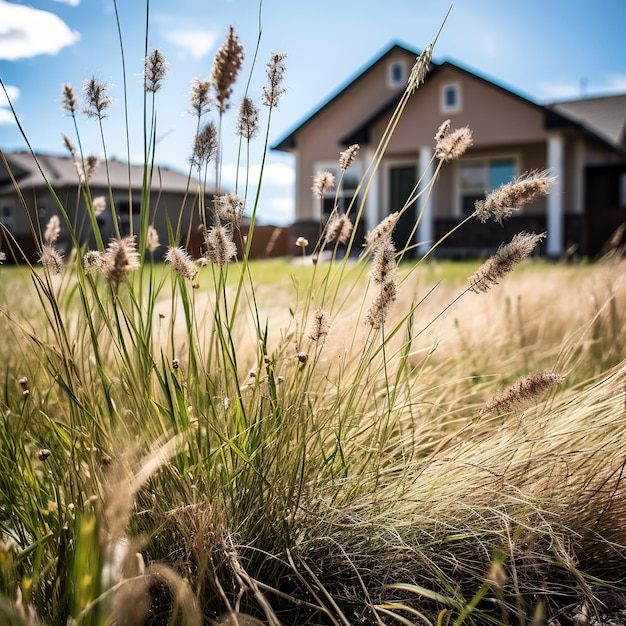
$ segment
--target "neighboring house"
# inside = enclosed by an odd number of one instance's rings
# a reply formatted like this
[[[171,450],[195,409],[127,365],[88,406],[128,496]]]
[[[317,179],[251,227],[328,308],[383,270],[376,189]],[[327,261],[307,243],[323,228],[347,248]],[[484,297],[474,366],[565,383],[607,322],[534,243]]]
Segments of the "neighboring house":
[[[83,194],[79,186],[79,176],[72,157],[37,154],[35,159],[30,152],[4,153],[11,173],[18,185],[23,199],[23,205],[4,163],[0,159],[0,220],[30,260],[37,260],[38,254],[31,227],[44,229],[51,216],[60,214],[57,201],[49,190],[45,178],[50,183],[57,197],[63,205],[82,242],[93,245],[93,237]],[[161,244],[168,244],[168,217],[173,229],[181,219],[181,244],[185,244],[188,232],[191,236],[190,247],[197,253],[201,239],[197,201],[197,180],[167,168],[155,166],[150,187],[150,222],[157,230]],[[122,236],[129,234],[132,218],[134,234],[139,234],[139,216],[144,168],[114,159],[109,159],[107,168],[103,162],[95,170],[89,182],[89,190],[92,198],[103,197],[107,207],[97,219],[105,243],[115,235],[110,205],[113,200]],[[57,245],[68,253],[71,244],[67,227],[61,218],[61,233]],[[0,246],[7,254],[15,246],[0,232]],[[212,197],[212,190],[207,190],[207,198]],[[166,249],[162,247],[156,254],[160,254]]]
[[[626,218],[626,94],[543,105],[538,104],[449,61],[432,65],[426,79],[409,100],[378,169],[372,179],[364,207],[364,229],[371,229],[390,213],[401,208],[422,172],[433,172],[434,135],[442,122],[449,118],[453,129],[468,125],[473,133],[473,147],[457,162],[444,163],[432,195],[423,194],[395,229],[398,248],[406,244],[419,212],[423,212],[414,241],[422,253],[474,210],[474,202],[496,187],[529,170],[548,169],[557,180],[549,196],[526,205],[502,226],[470,220],[437,250],[446,255],[488,254],[520,230],[548,233],[541,250],[553,257],[569,252],[595,255]],[[357,159],[347,173],[339,199],[340,210],[347,205],[360,177],[365,173],[415,63],[417,52],[395,43],[273,147],[296,156],[296,221],[293,234],[314,237],[333,206],[334,191],[322,203],[311,194],[312,177],[321,169],[338,173],[338,153],[355,142],[361,145]]]

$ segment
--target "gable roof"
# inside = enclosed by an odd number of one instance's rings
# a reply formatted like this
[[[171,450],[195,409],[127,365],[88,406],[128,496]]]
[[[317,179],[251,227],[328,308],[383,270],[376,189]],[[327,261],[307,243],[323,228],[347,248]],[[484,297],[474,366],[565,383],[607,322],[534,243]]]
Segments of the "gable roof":
[[[548,104],[541,104],[509,88],[448,60],[438,63],[432,61],[425,82],[446,68],[451,68],[519,100],[525,105],[539,109],[544,113],[544,124],[546,129],[572,128],[604,146],[622,153],[626,152],[626,94],[601,98],[592,98]],[[420,53],[397,43],[393,43],[368,65],[334,93],[313,112],[273,146],[272,149],[288,151],[296,147],[296,135],[311,121],[322,113],[326,108],[384,60],[391,52],[399,49],[417,57]],[[391,97],[376,110],[364,121],[339,140],[345,146],[355,143],[367,143],[371,125],[384,115],[391,112],[396,105],[401,94],[400,92]]]
[[[409,48],[397,42],[392,42],[387,48],[380,53],[362,69],[358,71],[334,92],[300,123],[299,123],[281,139],[272,146],[272,149],[279,150],[288,151],[296,146],[296,135],[307,125],[336,100],[347,92],[358,82],[365,76],[370,73],[389,55],[393,52],[399,50],[417,58],[421,52]],[[431,63],[431,70],[436,64]]]
[[[8,164],[21,188],[45,186],[44,176],[54,188],[76,187],[78,183],[78,176],[73,160],[70,156],[62,156],[38,153],[34,155],[26,151],[20,151],[5,154]],[[128,190],[130,169],[131,185],[133,190],[141,190],[144,171],[143,165],[128,165],[128,163],[113,158],[108,160],[108,179],[107,168],[102,164],[96,169],[90,181],[91,187],[108,187],[110,182],[111,188]],[[194,185],[195,179],[167,167],[159,166],[155,164],[151,184],[151,189],[169,192],[185,192],[189,184]],[[11,179],[0,161],[0,191],[14,188]]]

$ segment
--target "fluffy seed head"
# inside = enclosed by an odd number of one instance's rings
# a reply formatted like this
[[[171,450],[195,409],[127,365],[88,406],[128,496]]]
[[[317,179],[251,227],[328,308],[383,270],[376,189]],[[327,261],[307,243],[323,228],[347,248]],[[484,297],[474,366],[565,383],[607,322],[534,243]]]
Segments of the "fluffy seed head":
[[[210,94],[211,84],[210,80],[201,80],[198,78],[193,78],[189,98],[193,112],[200,118],[204,114],[209,110],[211,102],[211,96]]]
[[[534,250],[538,243],[545,238],[545,233],[540,234],[521,232],[513,237],[510,243],[501,246],[495,255],[490,258],[468,279],[470,284],[469,289],[475,293],[486,292],[525,258]]]
[[[51,274],[59,274],[62,272],[64,265],[63,256],[53,245],[43,245],[41,255],[39,260],[44,268],[46,270]]]
[[[305,237],[299,236],[296,240],[296,246],[297,246],[301,248],[305,248],[309,245],[309,241]]]
[[[508,388],[493,395],[482,407],[481,414],[492,412],[503,413],[527,405],[565,380],[565,376],[549,371],[527,375],[520,378]]]
[[[395,259],[396,249],[392,241],[388,239],[381,244],[376,250],[375,254],[369,274],[370,280],[375,284],[382,285],[393,280],[397,270],[397,264]]]
[[[399,212],[396,211],[392,213],[385,218],[372,230],[367,233],[365,239],[365,246],[367,250],[372,251],[376,249],[391,239],[391,236],[399,218]]]
[[[313,178],[313,183],[311,189],[314,195],[318,198],[322,198],[326,192],[333,189],[335,182],[335,176],[330,172],[324,171],[322,172],[318,172]]]
[[[58,215],[52,215],[47,224],[43,237],[44,242],[51,245],[56,242],[60,234],[60,221]]]
[[[247,140],[250,140],[257,134],[259,126],[259,110],[255,105],[252,99],[246,96],[239,105],[237,127],[237,134],[241,137]]]
[[[87,106],[83,112],[89,117],[93,117],[102,120],[106,115],[105,111],[111,103],[111,100],[106,93],[108,88],[107,84],[98,81],[94,76],[86,81],[83,88]]]
[[[339,160],[340,166],[343,171],[346,171],[352,164],[360,147],[359,144],[353,144],[344,151],[340,152],[340,156]]]
[[[348,216],[345,214],[338,215],[337,213],[333,213],[327,224],[325,232],[325,242],[328,243],[336,241],[341,244],[345,244],[349,239],[353,229],[353,225]]]
[[[139,268],[139,257],[134,236],[129,236],[119,239],[112,239],[109,243],[103,255],[99,268],[107,280],[116,285],[126,281],[130,272]]]
[[[0,264],[4,263],[6,260],[6,253],[4,252],[0,252]]]
[[[234,31],[233,26],[230,26],[229,31],[224,42],[216,54],[212,72],[211,81],[215,89],[218,105],[220,112],[226,111],[234,82],[241,67],[244,57],[244,50],[239,40],[238,36]]]
[[[204,256],[210,262],[222,266],[229,262],[232,258],[236,257],[237,251],[236,245],[232,240],[231,233],[229,229],[223,226],[215,226],[206,231],[204,241],[206,249]]]
[[[483,223],[492,217],[499,223],[511,216],[513,210],[518,209],[522,204],[533,201],[537,197],[547,195],[556,178],[549,178],[547,170],[536,170],[524,174],[511,182],[505,184],[488,194],[485,200],[477,201],[475,205],[475,215]]]
[[[330,327],[330,319],[328,314],[323,309],[319,308],[314,311],[314,312],[311,318],[307,335],[310,339],[316,342],[324,341],[328,334]]]
[[[95,216],[101,215],[106,209],[107,205],[107,201],[105,196],[98,196],[92,199],[92,203],[93,209]]]
[[[211,121],[204,125],[200,131],[195,136],[191,163],[199,169],[201,169],[211,160],[215,157],[218,145],[218,135],[217,128],[214,123]]]
[[[150,55],[146,57],[144,67],[144,72],[145,90],[150,93],[155,93],[161,89],[163,80],[166,74],[167,68],[167,63],[163,54],[156,48]]]
[[[377,296],[371,305],[364,319],[364,323],[370,326],[373,330],[380,329],[385,322],[390,306],[397,298],[397,284],[392,279],[380,285]]]
[[[412,69],[408,82],[407,89],[409,93],[414,92],[425,79],[430,67],[434,45],[434,41],[431,41],[417,59]]]
[[[473,144],[473,139],[472,132],[467,126],[455,130],[451,132],[446,131],[438,140],[435,149],[435,156],[439,159],[446,162],[459,159]],[[440,134],[441,128],[436,137]]]
[[[263,86],[261,98],[263,105],[270,107],[276,107],[280,97],[285,91],[282,84],[286,67],[283,60],[288,56],[284,53],[272,53],[266,69],[267,75],[267,83]]]
[[[450,119],[446,119],[439,127],[435,136],[436,145],[448,135],[451,125]]]
[[[83,185],[89,182],[93,176],[100,163],[98,158],[95,156],[89,156],[84,160],[84,165],[77,159],[74,160],[74,164],[78,175],[80,184]]]
[[[65,83],[62,88],[61,95],[61,105],[62,109],[71,115],[74,116],[76,112],[78,103],[73,87],[69,84]]]
[[[239,229],[244,212],[244,199],[233,192],[217,195],[213,199],[216,215],[223,221],[231,223],[235,229]]]
[[[169,263],[174,271],[184,278],[191,280],[194,279],[199,270],[198,266],[190,255],[181,247],[169,247],[165,256],[165,261]]]
[[[96,251],[91,250],[86,252],[83,257],[83,265],[85,272],[89,274],[94,272],[96,270],[101,270],[103,262],[103,253]]]
[[[63,141],[65,146],[69,152],[72,157],[74,157],[76,153],[76,148],[71,140],[68,136],[64,134],[63,137]]]
[[[146,247],[149,252],[153,252],[157,250],[160,245],[159,236],[157,230],[151,225],[149,225],[147,230],[146,239]]]

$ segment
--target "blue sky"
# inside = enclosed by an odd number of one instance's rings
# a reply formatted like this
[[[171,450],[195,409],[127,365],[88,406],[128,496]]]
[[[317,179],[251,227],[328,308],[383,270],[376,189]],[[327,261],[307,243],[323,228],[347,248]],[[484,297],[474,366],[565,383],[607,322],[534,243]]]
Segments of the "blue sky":
[[[258,59],[252,72],[251,93],[258,103],[266,64],[271,52],[286,52],[285,93],[273,114],[269,143],[275,143],[394,41],[421,50],[435,33],[450,4],[447,0],[264,0],[260,6],[258,0],[150,0],[149,49],[158,48],[166,55],[169,67],[164,89],[157,94],[158,134],[157,161],[187,172],[195,121],[187,112],[191,79],[209,77],[215,53],[232,23],[246,51],[242,77],[223,125],[223,185],[234,184],[237,154],[234,133],[235,110],[251,67],[261,24],[261,40]],[[434,52],[434,61],[448,59],[539,102],[591,95],[626,92],[626,2],[621,0],[456,0]],[[94,75],[109,86],[114,103],[103,127],[109,156],[126,157],[121,59],[113,0],[0,0],[0,75],[34,150],[63,154],[62,133],[73,138],[73,126],[60,107],[59,96],[62,84],[68,81],[79,93],[84,80]],[[130,158],[142,154],[142,78],[147,4],[139,0],[118,0],[127,72],[131,126]],[[269,153],[258,217],[264,222],[287,223],[293,218],[294,186],[293,157],[281,153]],[[22,149],[26,146],[7,106],[4,94],[0,94],[0,149]],[[81,115],[78,123],[84,151],[102,155],[102,147],[97,124]],[[251,151],[251,180],[255,180],[261,159],[262,141],[256,138]]]

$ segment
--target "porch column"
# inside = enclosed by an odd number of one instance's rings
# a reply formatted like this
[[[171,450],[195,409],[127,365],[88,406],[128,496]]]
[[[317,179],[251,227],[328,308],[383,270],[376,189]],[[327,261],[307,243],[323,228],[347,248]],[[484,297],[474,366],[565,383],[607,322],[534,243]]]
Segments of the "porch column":
[[[550,176],[556,178],[547,197],[547,217],[546,221],[547,231],[547,241],[546,250],[548,256],[557,257],[563,253],[563,230],[564,198],[563,194],[564,184],[564,141],[563,136],[557,133],[551,133],[548,138],[547,153],[547,160]]]
[[[365,199],[364,213],[365,221],[365,232],[372,230],[379,223],[381,213],[379,205],[380,201],[379,169],[373,174],[367,197]],[[363,163],[365,168],[371,163],[374,157],[374,149],[368,148],[363,151],[364,155]],[[355,206],[355,214],[351,217],[355,218],[359,206]]]
[[[431,180],[434,174],[433,149],[429,146],[422,146],[419,151],[419,155],[418,176],[423,176],[421,185],[419,190],[424,192],[420,195],[417,201],[417,209],[416,214],[419,221],[417,232],[418,248],[418,255],[422,256],[427,253],[434,242],[434,221],[432,192],[423,191]]]

